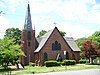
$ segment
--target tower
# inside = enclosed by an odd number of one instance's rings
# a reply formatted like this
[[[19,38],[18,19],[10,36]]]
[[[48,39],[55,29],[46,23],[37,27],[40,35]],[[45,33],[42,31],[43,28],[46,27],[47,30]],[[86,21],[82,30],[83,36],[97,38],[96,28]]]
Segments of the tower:
[[[24,65],[28,65],[30,61],[31,62],[34,62],[34,57],[35,43],[35,30],[32,29],[32,24],[31,19],[30,8],[29,3],[27,8],[25,20],[24,27],[21,33],[21,48],[25,55],[26,56],[21,56],[21,58],[20,59],[22,64]]]

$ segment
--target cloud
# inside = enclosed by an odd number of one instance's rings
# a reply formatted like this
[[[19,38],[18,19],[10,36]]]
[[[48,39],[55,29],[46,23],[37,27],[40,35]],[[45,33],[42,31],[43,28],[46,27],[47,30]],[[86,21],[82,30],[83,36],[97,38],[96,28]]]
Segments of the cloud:
[[[53,23],[56,22],[59,30],[60,28],[61,30],[66,32],[66,35],[67,33],[69,37],[71,33],[72,35],[72,36],[76,38],[90,35],[91,34],[94,32],[94,29],[92,29],[93,27],[91,29],[91,24],[93,25],[94,23],[94,28],[96,28],[97,24],[100,24],[99,18],[100,16],[100,6],[97,1],[98,0],[30,0],[29,3],[30,3],[30,7],[32,16],[31,15],[32,19],[32,23],[34,27],[34,23],[35,24],[37,32],[42,31],[40,30],[44,29],[48,30],[53,29],[54,26]],[[16,14],[15,12],[19,10],[17,8],[19,5],[23,7],[23,9],[21,10],[25,11],[27,7],[27,1],[23,0],[6,0],[5,3],[9,3],[8,4],[9,9],[11,9],[12,13]],[[21,30],[24,24],[20,23],[14,23],[18,25],[14,27],[19,27]],[[24,11],[23,13],[25,14]],[[17,20],[16,22],[18,22]],[[23,21],[24,23],[24,20]]]
[[[18,10],[15,9],[19,6],[20,3],[22,6],[27,2],[24,0],[5,0],[4,2],[7,6],[8,9],[10,9],[11,13],[16,14],[14,13]]]
[[[12,28],[11,22],[9,20],[2,16],[0,16],[0,38],[2,38],[5,33],[6,29],[10,28],[11,26]]]

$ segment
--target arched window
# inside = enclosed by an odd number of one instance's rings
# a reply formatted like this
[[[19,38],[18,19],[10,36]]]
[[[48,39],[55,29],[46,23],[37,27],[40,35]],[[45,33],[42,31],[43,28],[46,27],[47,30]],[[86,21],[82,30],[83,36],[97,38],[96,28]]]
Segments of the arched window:
[[[48,56],[46,52],[44,54],[44,61],[47,61],[48,60]]]
[[[70,53],[66,52],[66,59],[69,59],[69,54]]]
[[[62,44],[58,43],[58,41],[54,41],[56,42],[52,43],[52,50],[61,50],[61,45]]]
[[[61,50],[61,44],[59,43],[58,49]]]
[[[27,36],[27,40],[31,40],[31,32],[28,31]]]

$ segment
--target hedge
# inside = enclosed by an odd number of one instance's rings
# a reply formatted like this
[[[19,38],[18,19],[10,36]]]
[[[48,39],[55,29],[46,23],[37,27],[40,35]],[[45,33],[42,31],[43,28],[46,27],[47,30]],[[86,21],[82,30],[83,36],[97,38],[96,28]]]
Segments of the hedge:
[[[54,60],[48,60],[50,61],[45,61],[45,66],[48,67],[59,66],[61,65],[61,63]]]
[[[86,60],[79,60],[80,65],[81,64],[85,64],[86,62]]]
[[[30,62],[30,65],[34,67],[35,65],[35,63]]]
[[[76,61],[74,60],[63,60],[62,64],[63,66],[66,65],[75,65],[76,63]]]

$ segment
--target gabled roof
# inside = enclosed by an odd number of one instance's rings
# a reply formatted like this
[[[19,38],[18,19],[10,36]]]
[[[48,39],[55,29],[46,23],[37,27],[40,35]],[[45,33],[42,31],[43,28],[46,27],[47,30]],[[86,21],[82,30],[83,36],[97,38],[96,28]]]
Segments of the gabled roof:
[[[80,50],[72,37],[64,37],[64,38],[70,47],[73,51],[80,51]]]
[[[39,44],[38,48],[34,51],[36,52],[39,52],[45,44],[49,38],[51,34],[52,34],[55,29],[57,29],[57,27],[56,27],[52,30],[51,30],[43,36],[39,38],[37,38],[37,40]],[[71,37],[63,37],[63,38],[67,44],[68,44],[72,51],[80,51],[80,50],[76,44],[73,38]]]
[[[53,31],[54,30],[51,30],[43,36],[39,38],[37,38],[38,43],[39,41],[39,46],[38,47],[35,51],[35,52],[39,52],[46,42],[50,36]]]

